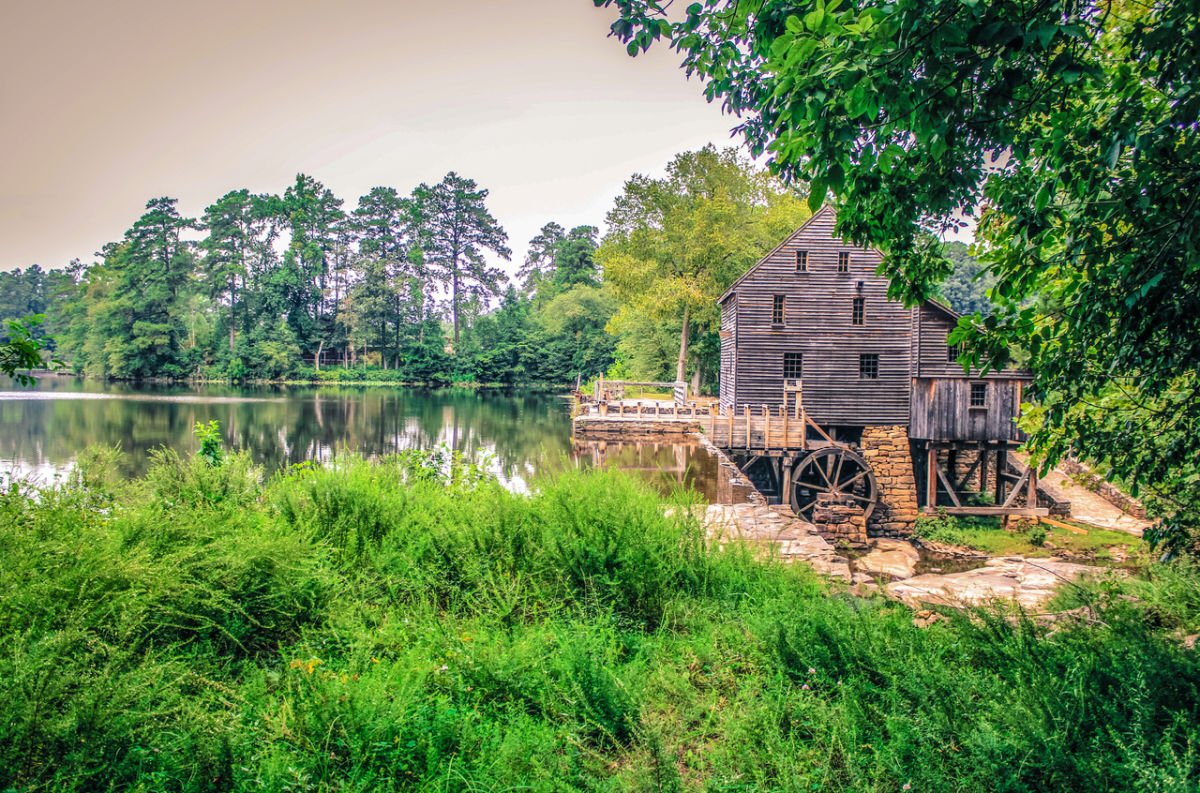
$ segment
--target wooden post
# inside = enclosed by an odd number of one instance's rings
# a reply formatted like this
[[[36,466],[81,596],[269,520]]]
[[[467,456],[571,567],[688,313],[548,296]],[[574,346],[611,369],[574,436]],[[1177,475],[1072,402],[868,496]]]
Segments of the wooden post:
[[[987,491],[987,450],[985,448],[980,450],[980,467],[978,492],[984,495]]]
[[[938,479],[937,468],[937,449],[931,446],[927,452],[927,471],[926,494],[926,507],[930,509],[936,508]]]
[[[733,448],[734,432],[734,418],[735,406],[731,405],[727,417],[727,441],[726,448]]]
[[[748,404],[744,404],[744,416],[746,425],[745,430],[745,448],[749,451],[751,444],[751,418],[750,407]]]
[[[996,482],[995,487],[995,501],[996,505],[1000,505],[1004,504],[1006,500],[1005,493],[1005,482],[1007,474],[1007,452],[1002,449],[997,449],[996,453],[995,478]]]
[[[786,393],[785,396],[785,403],[781,409],[781,415],[783,434],[783,448],[791,448],[791,444],[789,432],[788,417],[789,412],[786,402]]]
[[[764,424],[764,449],[770,449],[770,430],[771,416],[769,406],[763,404]]]
[[[1027,487],[1026,508],[1035,508],[1038,506],[1037,487],[1038,476],[1036,468],[1030,465],[1028,469],[1029,473]]]

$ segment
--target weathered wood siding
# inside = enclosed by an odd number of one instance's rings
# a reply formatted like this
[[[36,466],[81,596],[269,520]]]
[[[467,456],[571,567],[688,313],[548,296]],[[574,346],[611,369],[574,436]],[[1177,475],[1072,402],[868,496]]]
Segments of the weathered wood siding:
[[[1025,437],[1017,428],[1015,423],[1026,378],[996,376],[987,378],[918,377],[913,380],[911,416],[909,431],[910,438],[921,440],[946,441],[1024,441]],[[971,383],[986,383],[987,396],[984,407],[970,407]]]
[[[721,358],[719,376],[719,399],[723,408],[730,409],[735,403],[736,358],[737,308],[737,294],[730,296],[721,306],[720,341]]]
[[[888,281],[874,273],[882,258],[876,251],[853,248],[833,236],[835,214],[827,206],[733,286],[736,313],[732,355],[734,387],[733,404],[780,405],[783,398],[783,353],[803,354],[804,405],[817,422],[828,425],[905,424],[909,418],[913,312],[886,298]],[[858,375],[861,354],[879,355],[878,378],[864,380]],[[772,326],[773,296],[786,296],[783,326]],[[852,321],[853,299],[861,296],[865,302],[864,324],[855,326]],[[809,251],[807,272],[796,271],[796,251]],[[839,252],[850,251],[850,272],[838,272]],[[723,372],[726,353],[723,345]]]

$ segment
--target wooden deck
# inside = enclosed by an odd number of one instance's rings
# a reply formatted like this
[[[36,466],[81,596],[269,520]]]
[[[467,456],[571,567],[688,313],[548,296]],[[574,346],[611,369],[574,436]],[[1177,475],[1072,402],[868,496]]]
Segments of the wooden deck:
[[[575,432],[581,436],[652,435],[672,435],[702,431],[715,446],[725,449],[754,451],[767,456],[780,456],[790,452],[811,450],[836,444],[802,409],[785,410],[782,406],[744,405],[737,411],[721,411],[716,403],[689,402],[680,405],[664,400],[623,400],[609,403],[586,402],[577,406],[574,424]]]

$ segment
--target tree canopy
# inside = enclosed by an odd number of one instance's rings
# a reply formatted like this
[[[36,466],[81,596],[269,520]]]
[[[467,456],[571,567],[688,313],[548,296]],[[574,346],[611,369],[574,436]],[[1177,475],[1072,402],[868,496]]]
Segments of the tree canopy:
[[[1042,405],[1031,446],[1049,462],[1072,451],[1106,464],[1117,477],[1145,487],[1170,537],[1187,539],[1200,527],[1200,469],[1194,447],[1200,423],[1200,203],[1200,9],[1193,0],[1155,2],[963,2],[959,0],[703,0],[672,18],[657,0],[594,0],[619,14],[611,29],[634,54],[664,39],[682,54],[684,68],[704,80],[707,96],[741,119],[738,127],[755,153],[768,153],[778,174],[810,183],[812,207],[831,197],[840,210],[838,232],[856,243],[880,247],[895,296],[912,302],[932,294],[951,268],[933,237],[977,218],[982,259],[995,280],[992,315],[965,318],[959,333],[975,362],[999,366],[1022,347],[1036,378],[1032,394]]]
[[[798,198],[734,149],[719,150],[711,146],[696,151],[679,154],[669,163],[662,179],[637,174],[628,180],[607,217],[608,233],[596,255],[620,302],[612,327],[625,338],[626,357],[639,377],[652,377],[660,359],[639,335],[658,335],[646,322],[678,328],[678,348],[673,375],[676,380],[686,379],[689,362],[689,342],[696,332],[714,331],[717,320],[716,300],[725,289],[775,243],[802,223],[809,213]]]

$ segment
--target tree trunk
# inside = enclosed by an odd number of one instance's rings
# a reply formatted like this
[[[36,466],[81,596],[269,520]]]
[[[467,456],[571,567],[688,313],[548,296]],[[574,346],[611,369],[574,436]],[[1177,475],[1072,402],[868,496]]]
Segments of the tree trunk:
[[[680,349],[677,363],[676,378],[677,382],[684,381],[686,377],[686,364],[688,351],[689,333],[689,307],[685,305],[683,317],[680,341]]]
[[[318,341],[318,347],[315,358],[314,363],[315,367],[315,371],[320,371],[321,356],[322,354],[324,342],[323,339]]]
[[[459,349],[460,330],[459,319],[459,279],[456,271],[452,277],[452,304],[453,326],[454,349],[456,355]]]

